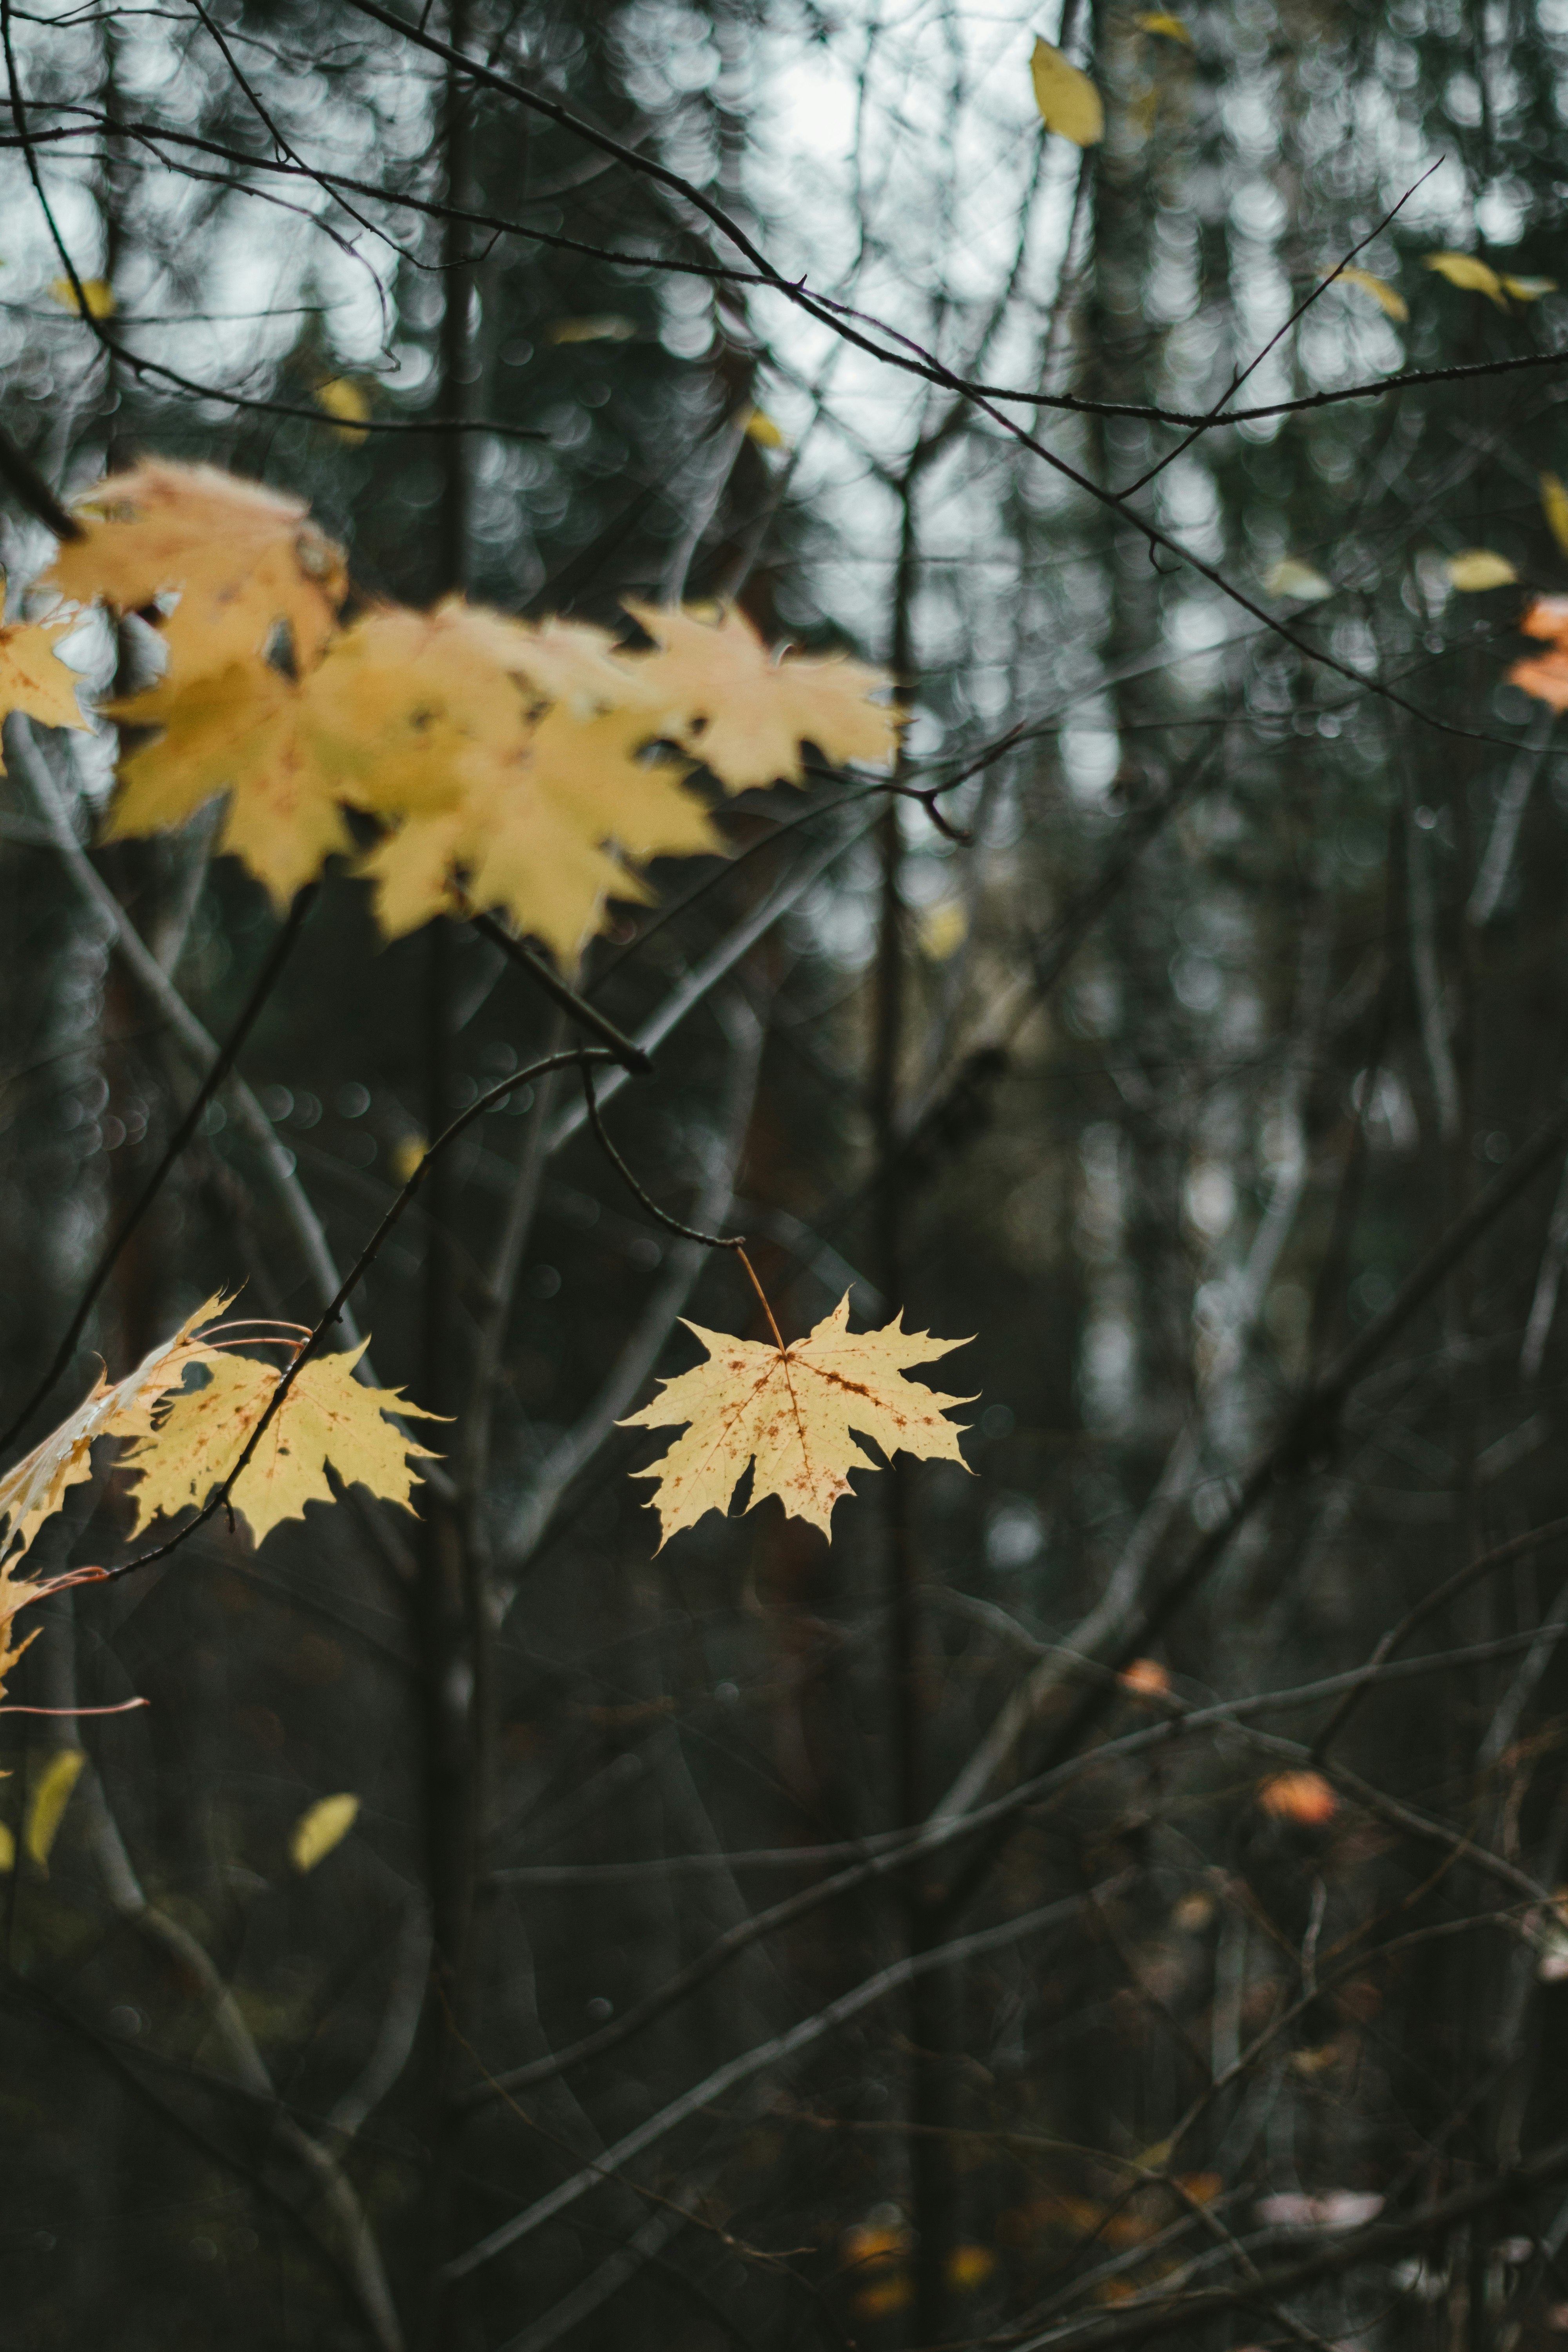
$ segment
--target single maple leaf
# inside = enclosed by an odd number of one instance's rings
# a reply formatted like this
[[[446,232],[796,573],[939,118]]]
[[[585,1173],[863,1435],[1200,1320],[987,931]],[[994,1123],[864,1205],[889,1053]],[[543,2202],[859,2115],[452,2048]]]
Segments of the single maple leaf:
[[[307,1502],[334,1500],[324,1469],[330,1460],[345,1484],[362,1484],[384,1498],[411,1508],[415,1460],[435,1457],[384,1418],[388,1414],[437,1418],[405,1402],[397,1391],[374,1389],[354,1380],[353,1371],[367,1341],[351,1352],[312,1359],[301,1371],[235,1486],[231,1499],[258,1545],[284,1517],[302,1517]],[[215,1350],[207,1359],[208,1384],[165,1400],[150,1432],[122,1458],[122,1466],[137,1478],[134,1538],[158,1516],[173,1517],[205,1501],[233,1467],[282,1377],[278,1369],[254,1359]]]
[[[83,714],[76,698],[77,675],[58,657],[55,640],[61,632],[59,626],[19,623],[0,626],[0,717],[16,710],[46,726],[90,730],[90,722]]]
[[[205,466],[150,461],[102,481],[76,509],[85,535],[63,545],[41,584],[81,603],[100,598],[121,613],[140,610],[172,593],[180,601],[159,623],[176,685],[241,662],[261,663],[281,627],[289,632],[294,669],[302,674],[321,657],[334,629],[348,582],[342,551],[310,521],[306,501]]]
[[[221,1312],[226,1301],[218,1295],[188,1318],[173,1338],[150,1352],[131,1374],[110,1385],[101,1372],[93,1389],[68,1418],[0,1479],[0,1535],[13,1565],[29,1548],[40,1524],[60,1507],[67,1487],[90,1476],[90,1445],[100,1437],[141,1437],[152,1429],[153,1409],[169,1391],[179,1387],[190,1364],[212,1360],[214,1353],[200,1328]]]
[[[769,1494],[778,1496],[787,1511],[829,1532],[832,1508],[851,1489],[846,1472],[878,1465],[856,1444],[853,1430],[872,1438],[889,1457],[898,1451],[963,1463],[957,1440],[964,1431],[942,1416],[973,1399],[941,1395],[904,1377],[905,1370],[970,1343],[903,1331],[900,1316],[880,1330],[854,1335],[847,1329],[848,1295],[804,1340],[782,1349],[687,1325],[709,1349],[709,1360],[663,1385],[660,1395],[620,1426],[689,1425],[662,1459],[637,1475],[660,1482],[649,1506],[660,1512],[662,1544],[712,1509],[724,1511],[748,1464],[753,1463],[752,1507]]]
[[[854,760],[883,764],[896,751],[901,712],[870,697],[889,684],[886,675],[845,657],[773,656],[744,615],[731,606],[714,623],[628,599],[626,607],[655,643],[655,652],[626,656],[627,666],[637,665],[652,699],[661,706],[665,731],[697,755],[728,789],[737,792],[775,781],[802,782],[800,743],[812,741],[834,765]]]
[[[331,744],[321,738],[310,692],[263,664],[235,665],[181,687],[163,686],[109,708],[109,715],[123,724],[159,730],[122,760],[120,784],[105,833],[108,839],[133,837],[177,827],[220,792],[230,795],[217,849],[238,856],[283,910],[330,855],[353,847],[336,794]]]

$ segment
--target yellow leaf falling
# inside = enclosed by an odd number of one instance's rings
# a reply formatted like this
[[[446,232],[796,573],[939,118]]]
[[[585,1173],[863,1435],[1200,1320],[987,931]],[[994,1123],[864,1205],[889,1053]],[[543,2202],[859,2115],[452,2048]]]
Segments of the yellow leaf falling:
[[[1066,138],[1081,148],[1099,143],[1105,133],[1102,99],[1092,80],[1049,43],[1037,37],[1031,58],[1031,79],[1037,105],[1045,129]]]
[[[788,446],[786,437],[777,423],[761,407],[753,406],[744,413],[743,429],[745,436],[758,446],[781,450]]]
[[[307,1809],[294,1824],[289,1842],[289,1857],[294,1869],[302,1874],[310,1872],[342,1843],[353,1825],[361,1808],[359,1796],[344,1792],[321,1799]]]
[[[748,1464],[754,1464],[752,1504],[775,1494],[786,1511],[828,1532],[834,1504],[852,1491],[847,1472],[879,1465],[857,1445],[852,1431],[872,1438],[889,1457],[898,1451],[963,1463],[958,1427],[942,1416],[972,1400],[941,1395],[905,1377],[906,1367],[931,1360],[968,1343],[903,1331],[900,1317],[877,1332],[850,1333],[847,1293],[837,1307],[804,1339],[781,1349],[688,1325],[709,1350],[708,1361],[664,1384],[658,1396],[620,1426],[689,1425],[660,1460],[638,1475],[658,1481],[650,1507],[660,1512],[662,1544],[714,1508],[723,1513]]]
[[[1377,301],[1387,316],[1397,323],[1406,323],[1409,316],[1408,307],[1404,299],[1389,282],[1353,264],[1346,264],[1336,272],[1337,278],[1369,294]]]
[[[1190,47],[1194,46],[1192,33],[1183,19],[1178,16],[1168,12],[1154,11],[1141,13],[1134,18],[1139,29],[1150,34],[1163,36],[1178,41]]]
[[[1539,477],[1543,514],[1552,536],[1560,551],[1568,556],[1568,490],[1555,473],[1544,472]]]
[[[112,314],[116,308],[116,296],[108,282],[100,278],[88,278],[80,282],[80,297],[69,278],[60,277],[52,281],[49,290],[52,299],[62,307],[79,315],[85,313],[94,318],[104,318]]]
[[[1479,291],[1505,312],[1508,307],[1499,275],[1476,257],[1456,251],[1441,251],[1424,256],[1425,265],[1459,289]]]
[[[1271,593],[1307,602],[1320,601],[1334,593],[1332,583],[1313,567],[1298,558],[1286,557],[1274,563],[1264,576],[1264,584]]]
[[[55,640],[60,633],[58,626],[18,623],[0,626],[0,715],[18,711],[46,726],[90,730],[90,721],[84,717],[76,698],[77,675],[58,657]]]
[[[370,397],[362,385],[349,379],[334,378],[319,383],[315,388],[314,396],[319,406],[337,422],[336,428],[342,440],[352,444],[361,444],[367,436],[361,428],[371,413]]]
[[[168,595],[179,600],[159,624],[170,657],[168,688],[180,691],[192,680],[245,662],[259,666],[280,629],[288,632],[295,667],[303,672],[319,659],[331,634],[348,583],[342,553],[310,520],[305,501],[207,467],[151,461],[104,481],[77,509],[85,536],[64,545],[42,584],[84,604],[99,597],[120,613],[140,610]]]
[[[329,1460],[345,1484],[361,1484],[385,1499],[410,1508],[416,1460],[434,1457],[385,1418],[389,1414],[433,1418],[393,1391],[373,1389],[354,1380],[353,1370],[367,1343],[349,1353],[312,1359],[302,1370],[232,1491],[232,1507],[247,1522],[258,1545],[286,1517],[302,1517],[307,1502],[334,1499],[325,1474]],[[172,1517],[202,1503],[229,1473],[270,1401],[282,1374],[264,1361],[216,1350],[207,1363],[208,1385],[174,1396],[160,1409],[154,1427],[122,1459],[122,1467],[137,1478],[135,1538],[158,1516]]]
[[[566,317],[555,320],[547,331],[547,340],[554,345],[567,345],[602,341],[623,341],[631,339],[637,331],[632,320],[618,314],[596,314],[579,317]]]
[[[66,1809],[87,1759],[81,1748],[64,1747],[52,1752],[31,1788],[24,1821],[23,1843],[29,1857],[45,1871]]]
[[[1446,561],[1444,570],[1451,586],[1461,593],[1479,593],[1513,583],[1518,576],[1515,567],[1504,557],[1490,549],[1471,549],[1458,553]]]

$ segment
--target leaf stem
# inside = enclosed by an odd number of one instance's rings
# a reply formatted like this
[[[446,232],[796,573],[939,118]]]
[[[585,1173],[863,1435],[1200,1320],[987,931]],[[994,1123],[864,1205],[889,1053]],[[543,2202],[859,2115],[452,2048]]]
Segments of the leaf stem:
[[[457,904],[468,923],[514,961],[552,1001],[595,1036],[629,1073],[638,1076],[650,1075],[654,1066],[650,1056],[551,968],[550,963],[511,935],[495,917],[474,909],[459,895]]]

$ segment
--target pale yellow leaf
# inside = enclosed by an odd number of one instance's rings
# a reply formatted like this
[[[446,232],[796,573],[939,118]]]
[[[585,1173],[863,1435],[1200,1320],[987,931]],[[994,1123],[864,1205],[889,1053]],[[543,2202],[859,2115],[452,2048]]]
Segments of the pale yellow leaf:
[[[1346,264],[1336,273],[1338,279],[1355,287],[1372,296],[1396,324],[1407,322],[1409,315],[1408,307],[1404,299],[1388,281],[1353,264]]]
[[[1286,557],[1275,562],[1264,576],[1264,585],[1273,594],[1305,602],[1320,601],[1334,593],[1333,584],[1307,562],[1295,557]]]
[[[888,702],[871,699],[889,684],[886,675],[844,657],[773,656],[743,614],[731,606],[713,624],[678,609],[656,607],[627,598],[627,608],[656,643],[656,653],[630,657],[665,716],[665,730],[692,752],[732,792],[781,780],[801,782],[800,743],[814,742],[834,766],[852,760],[884,764],[895,751],[902,713]]]
[[[169,682],[175,688],[238,663],[258,666],[281,630],[290,640],[295,667],[302,673],[319,660],[333,631],[348,582],[342,551],[310,523],[305,501],[207,467],[150,461],[108,479],[76,506],[85,536],[63,545],[43,583],[82,604],[100,598],[120,612],[139,611],[172,595],[179,600],[157,623],[170,653]]]
[[[0,1874],[6,1874],[15,1869],[16,1849],[15,1835],[8,1824],[0,1823]]]
[[[433,1418],[393,1391],[369,1388],[353,1375],[367,1341],[351,1352],[313,1359],[304,1367],[232,1490],[232,1507],[245,1518],[258,1545],[283,1518],[302,1517],[307,1503],[335,1498],[325,1474],[329,1460],[345,1484],[363,1484],[378,1496],[408,1508],[416,1475],[413,1461],[434,1457],[384,1416]],[[225,1351],[212,1356],[205,1387],[174,1395],[160,1409],[153,1430],[122,1457],[122,1467],[140,1481],[132,1492],[138,1513],[133,1538],[157,1516],[173,1517],[203,1502],[231,1471],[282,1376],[270,1364]]]
[[[565,317],[553,321],[547,331],[548,341],[556,346],[603,341],[626,341],[637,333],[636,322],[619,314],[595,314],[579,317]]]
[[[49,289],[50,296],[58,304],[79,316],[84,312],[94,318],[103,318],[112,315],[116,308],[116,296],[108,282],[100,278],[89,278],[80,281],[81,292],[79,299],[76,288],[68,278],[61,277],[52,281]]]
[[[1031,78],[1037,104],[1046,131],[1059,134],[1081,148],[1098,143],[1104,135],[1104,117],[1101,98],[1093,81],[1045,39],[1037,37],[1031,58]]]
[[[786,437],[775,421],[761,407],[753,405],[744,413],[743,430],[747,437],[763,448],[780,449],[788,446]]]
[[[1498,307],[1506,311],[1507,304],[1499,275],[1476,257],[1457,251],[1441,251],[1424,256],[1426,266],[1462,290],[1474,290],[1482,293]]]
[[[918,927],[918,940],[921,952],[928,960],[939,962],[947,961],[960,947],[967,934],[968,919],[963,900],[949,898],[921,910]]]
[[[1184,22],[1179,16],[1168,12],[1153,11],[1140,13],[1135,19],[1138,27],[1146,33],[1163,36],[1191,47],[1194,46],[1193,35]]]
[[[1500,554],[1487,549],[1470,549],[1458,553],[1446,560],[1444,570],[1450,585],[1460,593],[1480,593],[1514,583],[1518,576],[1515,567]]]
[[[184,688],[169,685],[109,709],[107,715],[127,724],[159,729],[124,759],[105,838],[136,837],[178,827],[219,793],[229,795],[217,849],[237,856],[268,889],[279,913],[331,855],[354,846],[338,801],[338,773],[316,724],[309,678],[301,688],[265,664],[238,664],[199,677]]]
[[[1506,291],[1517,300],[1523,302],[1534,301],[1557,289],[1558,281],[1543,277],[1521,277],[1503,275],[1501,283]]]
[[[360,429],[371,413],[371,401],[364,387],[350,379],[337,378],[322,382],[315,387],[314,397],[321,409],[337,421],[336,428],[341,438],[350,444],[360,444],[368,436]]]
[[[28,1856],[45,1871],[66,1809],[87,1759],[82,1750],[75,1748],[55,1749],[31,1786],[25,1816],[23,1840]]]
[[[724,1512],[747,1465],[754,1464],[752,1505],[776,1494],[786,1510],[829,1533],[832,1507],[851,1489],[847,1472],[879,1465],[857,1445],[852,1431],[871,1438],[889,1458],[897,1451],[963,1463],[958,1439],[963,1432],[942,1416],[973,1399],[945,1397],[905,1378],[906,1367],[929,1361],[967,1343],[903,1331],[900,1317],[877,1332],[849,1333],[847,1296],[806,1338],[783,1349],[687,1325],[709,1350],[709,1360],[663,1385],[660,1395],[620,1426],[690,1425],[658,1462],[638,1475],[659,1482],[650,1505],[661,1515],[661,1545],[714,1508]]]
[[[84,716],[76,698],[77,675],[59,658],[55,644],[60,626],[17,623],[0,626],[0,717],[16,710],[47,727],[90,730],[90,721]]]
[[[323,1798],[308,1808],[296,1822],[289,1841],[289,1858],[297,1873],[310,1873],[348,1834],[359,1813],[361,1801],[357,1795],[345,1792]]]
[[[1539,478],[1543,513],[1552,536],[1560,551],[1568,556],[1568,490],[1555,473],[1544,472]]]
[[[400,1187],[406,1184],[426,1157],[428,1145],[422,1135],[410,1135],[401,1139],[394,1148],[390,1155],[390,1163],[393,1174]]]

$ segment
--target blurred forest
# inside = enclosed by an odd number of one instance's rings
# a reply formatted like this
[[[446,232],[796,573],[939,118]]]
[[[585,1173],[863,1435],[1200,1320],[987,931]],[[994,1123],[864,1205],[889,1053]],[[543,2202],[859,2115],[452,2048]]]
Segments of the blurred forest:
[[[1559,0],[1192,0],[1180,16],[1064,0],[1059,22],[930,0],[184,0],[3,5],[0,538],[15,617],[52,553],[49,511],[142,456],[207,460],[306,496],[362,593],[620,622],[622,597],[739,603],[766,638],[886,665],[912,713],[897,776],[826,770],[724,806],[731,856],[655,867],[650,902],[616,904],[576,978],[656,1069],[604,1088],[607,1131],[656,1208],[703,1232],[742,1233],[787,1339],[834,1308],[955,1338],[970,1471],[897,1457],[837,1507],[831,1543],[769,1501],[658,1544],[639,1472],[661,1446],[616,1424],[697,1355],[681,1321],[766,1337],[740,1268],[665,1227],[601,1151],[566,1076],[515,1091],[443,1157],[354,1304],[379,1379],[450,1419],[416,1519],[352,1491],[254,1548],[218,1516],[148,1573],[42,1603],[4,1738],[0,2347],[457,2352],[1311,2345],[1352,2352],[1531,2352],[1568,2336],[1568,1838],[1563,1264],[1568,1255],[1568,768],[1550,705],[1510,682],[1527,593],[1567,591],[1568,12]],[[0,801],[0,1392],[11,1458],[223,1286],[253,1315],[313,1320],[430,1138],[488,1087],[578,1034],[485,928],[447,921],[384,947],[346,862],[289,929],[215,840],[216,808],[161,840],[96,845],[115,743],[9,722]],[[38,1540],[40,1570],[126,1557],[132,1497],[109,1456]],[[82,1323],[89,1281],[262,978],[255,1026]],[[1043,130],[1029,78],[1038,32],[1093,77],[1106,135],[1084,148]],[[300,1817],[345,1793],[358,1818],[313,1869],[290,1855]],[[78,1750],[89,1758],[40,1862],[27,1808]]]

